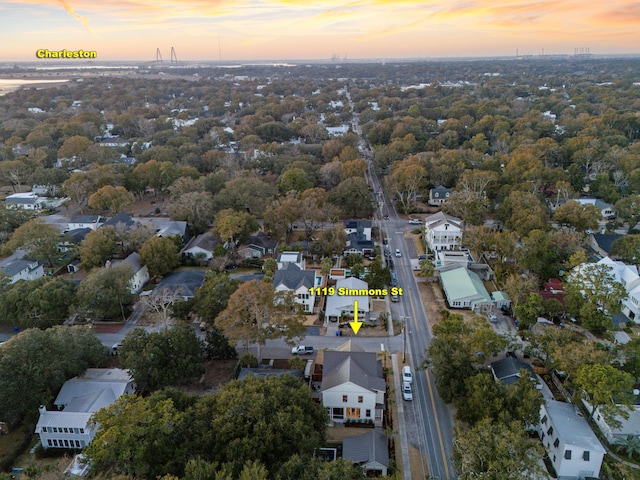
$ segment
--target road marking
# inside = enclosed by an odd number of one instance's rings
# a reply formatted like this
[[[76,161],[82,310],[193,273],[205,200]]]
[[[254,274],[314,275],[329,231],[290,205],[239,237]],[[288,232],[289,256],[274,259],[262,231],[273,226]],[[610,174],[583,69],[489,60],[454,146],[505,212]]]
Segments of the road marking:
[[[436,409],[433,391],[430,381],[429,377],[429,373],[428,369],[425,369],[425,373],[426,377],[433,409],[436,426],[438,437],[440,443],[442,456],[444,463],[446,478],[450,477],[449,476],[449,472],[447,460],[444,447],[443,441]]]

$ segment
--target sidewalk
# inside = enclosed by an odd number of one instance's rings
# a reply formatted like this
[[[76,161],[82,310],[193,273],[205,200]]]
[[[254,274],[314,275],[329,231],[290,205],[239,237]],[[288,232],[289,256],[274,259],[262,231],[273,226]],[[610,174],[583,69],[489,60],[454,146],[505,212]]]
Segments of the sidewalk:
[[[404,413],[404,405],[400,385],[402,385],[400,378],[400,370],[398,362],[397,355],[392,354],[392,358],[394,382],[396,386],[395,391],[395,400],[398,413],[398,422],[397,429],[399,433],[400,442],[400,446],[402,454],[402,467],[404,480],[411,480],[411,469],[408,444],[406,431],[406,427]]]

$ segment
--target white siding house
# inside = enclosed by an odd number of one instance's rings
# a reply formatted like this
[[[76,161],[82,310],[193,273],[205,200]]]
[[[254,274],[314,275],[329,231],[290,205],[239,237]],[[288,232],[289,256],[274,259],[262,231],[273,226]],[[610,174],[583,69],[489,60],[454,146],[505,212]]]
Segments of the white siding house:
[[[540,422],[538,426],[538,432],[543,445],[548,453],[549,459],[553,465],[559,480],[582,479],[588,477],[598,478],[602,462],[606,451],[582,415],[578,413],[577,406],[553,400],[547,400],[540,408]]]
[[[89,422],[92,415],[99,410],[112,404],[122,395],[134,393],[136,386],[128,372],[120,369],[88,369],[83,376],[73,378],[64,384],[54,403],[59,410],[48,411],[43,405],[39,408],[40,416],[35,431],[39,436],[43,448],[81,449],[91,442],[96,433],[97,427],[90,427]]]
[[[47,198],[39,197],[35,192],[27,192],[23,193],[17,193],[10,195],[5,198],[5,207],[8,209],[39,210],[45,206]]]
[[[463,230],[463,221],[455,217],[445,214],[442,211],[430,216],[425,219],[425,240],[428,247],[431,251],[448,250],[457,250],[461,247]]]
[[[316,272],[312,270],[300,270],[294,263],[289,263],[282,269],[277,270],[274,274],[273,282],[274,288],[276,293],[290,291],[294,293],[296,302],[303,306],[303,312],[312,314],[316,297],[311,288],[320,286],[322,278],[316,275]]]
[[[131,268],[133,274],[130,283],[130,290],[132,294],[137,294],[149,280],[149,273],[146,265],[142,265],[140,256],[137,252],[133,252],[128,257],[123,260],[114,260],[109,264],[114,265],[125,264]]]
[[[342,423],[348,420],[366,421],[371,420],[377,425],[381,425],[384,406],[384,398],[386,386],[382,373],[382,367],[374,352],[348,351],[326,351],[324,355],[323,378],[321,387],[322,395],[322,404],[327,410],[331,419],[335,422]]]
[[[354,312],[354,301],[358,301],[358,310],[359,318],[364,321],[370,310],[368,296],[348,295],[339,295],[340,289],[343,288],[350,290],[368,290],[368,282],[352,277],[336,281],[335,291],[336,293],[327,297],[325,312],[325,321],[338,321],[342,315],[353,316]]]
[[[20,280],[30,281],[44,276],[45,274],[43,265],[37,261],[25,258],[18,258],[10,261],[0,266],[0,270],[8,277],[10,285]]]

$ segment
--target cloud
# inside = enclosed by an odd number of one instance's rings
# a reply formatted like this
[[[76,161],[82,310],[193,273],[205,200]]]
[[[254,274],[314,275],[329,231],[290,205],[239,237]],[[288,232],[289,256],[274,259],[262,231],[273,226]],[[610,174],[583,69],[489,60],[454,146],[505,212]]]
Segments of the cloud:
[[[85,17],[82,16],[75,12],[73,8],[70,6],[66,0],[58,0],[58,3],[63,6],[64,9],[73,17],[77,20],[81,22],[88,33],[93,34],[88,25],[89,20]]]

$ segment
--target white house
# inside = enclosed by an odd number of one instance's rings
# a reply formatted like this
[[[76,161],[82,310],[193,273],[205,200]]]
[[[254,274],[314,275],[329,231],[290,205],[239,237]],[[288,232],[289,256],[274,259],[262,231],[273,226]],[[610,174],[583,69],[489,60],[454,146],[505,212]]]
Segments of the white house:
[[[222,243],[209,231],[196,236],[191,239],[181,252],[183,256],[191,258],[196,258],[200,257],[208,261],[213,257],[213,250],[218,243]]]
[[[584,418],[574,405],[552,400],[547,400],[540,408],[540,422],[538,426],[538,433],[559,479],[563,480],[576,479],[583,479],[588,477],[599,478],[600,468],[606,451]]]
[[[278,270],[284,269],[288,264],[292,264],[296,266],[301,270],[305,270],[306,266],[306,261],[305,261],[301,252],[287,251],[279,254],[277,258],[277,265]]]
[[[133,275],[130,281],[130,290],[132,294],[137,294],[149,280],[149,273],[146,265],[142,265],[140,256],[137,252],[133,252],[123,260],[112,260],[110,264],[114,266],[121,264],[126,264],[131,268]]]
[[[372,227],[372,222],[369,220],[345,220],[344,223],[344,230],[347,235],[356,234],[360,237],[366,240],[371,241]]]
[[[600,199],[590,198],[580,198],[574,200],[582,205],[593,205],[600,209],[601,214],[604,219],[610,219],[615,218],[615,213],[612,205]]]
[[[319,287],[322,283],[322,277],[316,275],[316,272],[312,270],[302,270],[296,265],[292,263],[287,263],[283,269],[279,269],[274,273],[273,282],[274,288],[276,293],[290,291],[294,293],[296,302],[302,305],[304,313],[313,313],[314,306],[316,297],[312,289],[314,287]]]
[[[326,351],[324,355],[323,376],[321,387],[322,403],[327,410],[331,419],[335,422],[342,423],[348,420],[372,420],[376,425],[381,426],[384,407],[384,399],[386,384],[383,376],[381,363],[377,358],[375,352],[351,351]]]
[[[99,410],[110,405],[123,395],[134,393],[136,387],[129,373],[121,369],[88,369],[85,374],[67,381],[63,386],[54,403],[59,410],[48,411],[44,406],[39,407],[40,415],[35,431],[40,437],[40,441],[44,449],[52,448],[75,449],[83,448],[93,440],[98,426],[90,427],[89,422],[92,415]]]
[[[446,250],[456,250],[461,247],[463,230],[463,221],[455,217],[448,215],[443,212],[439,212],[430,216],[425,219],[425,240],[428,248],[433,251]]]
[[[88,228],[92,230],[97,230],[108,219],[99,215],[75,215],[70,218],[67,230],[75,230],[79,229]]]
[[[38,262],[38,261],[25,258],[16,258],[0,265],[0,269],[8,278],[10,284],[13,284],[20,280],[31,281],[43,277],[45,274],[43,265]]]
[[[353,317],[354,313],[354,302],[358,300],[358,311],[359,319],[364,320],[368,315],[370,309],[369,304],[369,295],[354,295],[348,294],[356,290],[368,290],[368,283],[354,277],[350,277],[336,282],[334,295],[327,296],[325,311],[325,321],[338,321],[342,315]],[[341,295],[338,293],[346,293]]]
[[[628,407],[624,407],[629,418],[625,418],[620,415],[615,417],[619,425],[613,426],[609,424],[597,407],[593,415],[593,419],[600,430],[610,444],[624,444],[630,436],[640,439],[640,390],[636,389],[633,392],[635,396],[633,404]],[[584,398],[582,401],[589,413],[593,408]]]
[[[46,203],[46,198],[40,197],[35,192],[25,192],[23,193],[17,193],[10,195],[5,198],[5,205],[7,209],[13,209],[36,210],[42,209]]]
[[[448,303],[451,308],[469,308],[475,311],[486,305],[493,305],[493,301],[482,281],[476,273],[463,267],[460,267],[440,272],[440,280]]]

